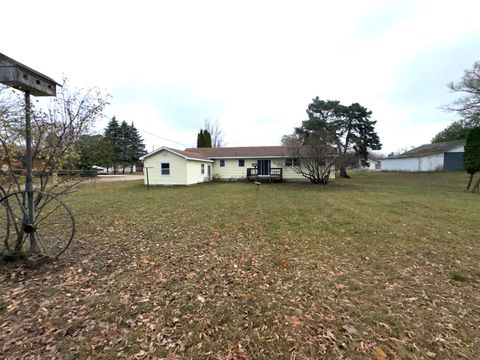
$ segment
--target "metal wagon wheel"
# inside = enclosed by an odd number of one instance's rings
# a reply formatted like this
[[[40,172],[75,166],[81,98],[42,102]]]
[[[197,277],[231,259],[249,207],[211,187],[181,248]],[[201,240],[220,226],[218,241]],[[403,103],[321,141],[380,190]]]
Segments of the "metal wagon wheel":
[[[10,193],[0,200],[0,204],[4,211],[0,211],[0,239],[4,238],[4,245],[7,250],[14,253],[35,254],[39,254],[47,256],[51,258],[57,258],[68,248],[75,234],[75,222],[71,210],[60,200],[54,195],[38,191],[32,191],[34,204],[35,216],[33,224],[29,223],[28,218],[27,191]],[[32,239],[37,248],[32,248]]]

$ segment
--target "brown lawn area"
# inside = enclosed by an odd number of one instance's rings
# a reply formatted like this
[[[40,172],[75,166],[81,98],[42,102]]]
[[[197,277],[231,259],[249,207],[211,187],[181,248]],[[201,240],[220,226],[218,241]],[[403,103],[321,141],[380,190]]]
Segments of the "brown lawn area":
[[[349,180],[338,180],[327,186],[288,184],[262,185],[257,192],[254,184],[240,183],[205,184],[189,187],[147,189],[139,182],[98,184],[84,188],[65,199],[76,215],[78,233],[71,247],[59,261],[37,270],[29,270],[18,264],[7,263],[0,266],[0,358],[14,359],[21,358],[187,358],[204,359],[325,358],[378,359],[479,358],[480,342],[480,196],[462,192],[467,179],[466,174],[424,174],[358,173]]]

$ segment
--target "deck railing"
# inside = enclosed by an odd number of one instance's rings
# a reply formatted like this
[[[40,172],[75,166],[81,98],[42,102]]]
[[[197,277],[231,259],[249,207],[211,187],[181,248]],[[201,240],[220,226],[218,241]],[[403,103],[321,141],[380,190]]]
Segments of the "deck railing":
[[[258,174],[258,168],[247,168],[247,179],[250,181],[271,182],[278,181],[282,181],[283,179],[283,169],[281,168],[271,168],[270,170],[270,174]]]

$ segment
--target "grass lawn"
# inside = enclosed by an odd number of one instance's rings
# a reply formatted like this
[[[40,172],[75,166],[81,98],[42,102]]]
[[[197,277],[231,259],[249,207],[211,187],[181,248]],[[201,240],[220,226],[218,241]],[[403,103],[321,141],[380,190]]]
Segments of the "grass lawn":
[[[147,189],[138,182],[99,184],[85,188],[65,199],[76,215],[78,233],[73,244],[61,259],[38,270],[29,270],[15,264],[3,264],[0,268],[0,358],[41,357],[81,358],[190,358],[203,359],[324,358],[379,359],[478,358],[480,351],[480,196],[462,192],[467,180],[466,174],[424,174],[358,173],[349,180],[338,180],[327,186],[292,184],[261,185],[258,192],[254,184],[240,183],[205,184],[189,187]]]

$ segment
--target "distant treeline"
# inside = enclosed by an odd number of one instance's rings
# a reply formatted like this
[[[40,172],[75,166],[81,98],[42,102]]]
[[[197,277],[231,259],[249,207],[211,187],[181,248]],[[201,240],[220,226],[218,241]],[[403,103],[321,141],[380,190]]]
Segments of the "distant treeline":
[[[115,174],[120,167],[123,174],[126,169],[130,168],[130,172],[133,172],[133,166],[139,162],[140,157],[146,154],[145,147],[143,140],[133,123],[129,125],[126,121],[118,122],[114,116],[109,122],[103,134],[81,136],[77,144],[77,149],[78,157],[75,162],[78,169],[90,169],[94,166],[104,167],[108,169],[112,167]]]

